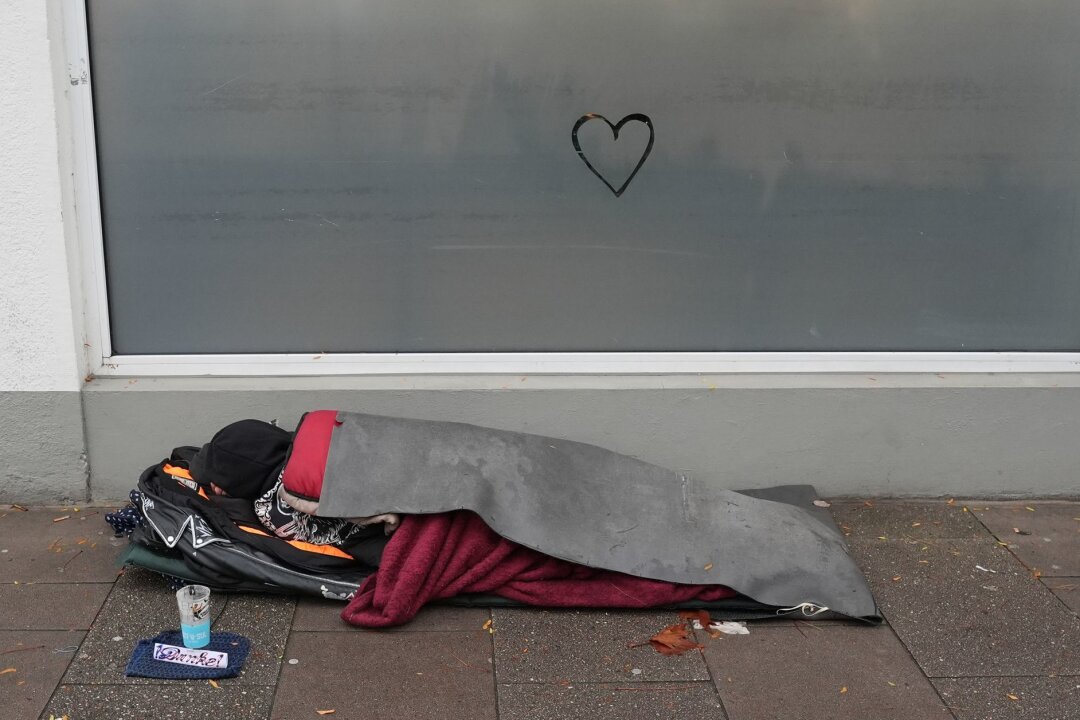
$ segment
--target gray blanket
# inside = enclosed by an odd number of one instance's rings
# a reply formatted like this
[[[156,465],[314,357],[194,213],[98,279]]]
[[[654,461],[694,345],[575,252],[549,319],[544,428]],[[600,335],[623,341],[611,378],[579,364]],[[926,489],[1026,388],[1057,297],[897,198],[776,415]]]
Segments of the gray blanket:
[[[429,513],[466,509],[476,512],[499,534],[520,544],[561,559],[638,576],[681,583],[726,585],[762,604],[810,615],[822,608],[850,617],[877,621],[879,615],[868,586],[828,513],[811,505],[815,495],[810,485],[739,492],[717,488],[688,476],[592,445],[566,440],[450,422],[405,419],[341,412],[331,440],[318,514],[339,517],[368,516],[386,512]]]

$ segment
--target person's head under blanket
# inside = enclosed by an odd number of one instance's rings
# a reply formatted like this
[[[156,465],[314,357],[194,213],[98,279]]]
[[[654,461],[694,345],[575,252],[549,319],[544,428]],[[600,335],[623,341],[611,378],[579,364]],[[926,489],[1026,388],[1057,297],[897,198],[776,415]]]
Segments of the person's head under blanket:
[[[293,434],[269,423],[251,419],[235,422],[223,428],[195,454],[190,463],[191,475],[196,482],[208,488],[214,495],[253,501],[256,516],[264,526],[278,537],[324,545],[337,545],[361,535],[370,534],[373,525],[382,524],[387,536],[399,526],[400,517],[392,513],[364,518],[334,518],[317,516],[318,503],[302,499],[287,492],[280,481]]]

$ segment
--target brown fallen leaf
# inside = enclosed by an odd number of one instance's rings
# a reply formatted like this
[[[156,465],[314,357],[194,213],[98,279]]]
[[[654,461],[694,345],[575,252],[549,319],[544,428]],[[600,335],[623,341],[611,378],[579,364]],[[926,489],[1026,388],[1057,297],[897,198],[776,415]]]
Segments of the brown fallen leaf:
[[[951,506],[955,504],[955,498],[951,498],[945,503],[950,506]]]
[[[649,642],[656,651],[665,656],[681,655],[689,650],[698,649],[703,649],[704,646],[689,638],[687,629],[683,623],[669,626],[652,637]]]
[[[17,669],[14,667],[9,667],[2,670],[0,670],[0,675],[2,675],[17,672]]]
[[[1031,532],[1019,529],[1019,528],[1014,527],[1012,529],[1015,534],[1027,536],[1027,535],[1031,535]]]
[[[1005,696],[1011,700],[1016,701],[1020,700],[1018,696],[1012,693],[1008,693]]]
[[[845,686],[844,686],[839,690],[840,694],[845,694],[848,692],[848,688]]]
[[[489,619],[482,625],[482,629],[487,630],[491,628],[493,624],[493,619]]]
[[[317,714],[322,716],[329,715],[336,713],[336,709],[323,709],[321,710],[316,710]]]
[[[703,569],[706,571],[710,571],[714,566],[713,563],[709,562],[711,563],[706,564]]]
[[[12,504],[10,507],[11,509],[24,512],[28,512],[27,508],[17,504]]]
[[[901,580],[902,578],[902,576],[898,575],[893,577],[892,576],[892,581],[896,582]]]
[[[920,527],[922,523],[920,522],[916,522],[912,523],[911,527]]]
[[[52,522],[54,523],[66,520],[70,518],[70,515],[65,515],[53,519]]]
[[[209,679],[208,682],[212,687],[216,689],[220,689],[220,687],[219,683],[212,679]]]

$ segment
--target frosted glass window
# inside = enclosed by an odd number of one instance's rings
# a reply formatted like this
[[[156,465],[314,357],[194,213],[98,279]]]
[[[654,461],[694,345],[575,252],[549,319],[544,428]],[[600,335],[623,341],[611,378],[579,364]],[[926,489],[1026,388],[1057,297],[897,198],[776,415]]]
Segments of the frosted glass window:
[[[940,3],[797,0],[310,0],[92,0],[88,4],[112,339],[116,353],[866,350],[1080,350],[1080,248],[1076,212],[1080,181],[1080,3],[1042,0],[1020,3],[962,0]]]

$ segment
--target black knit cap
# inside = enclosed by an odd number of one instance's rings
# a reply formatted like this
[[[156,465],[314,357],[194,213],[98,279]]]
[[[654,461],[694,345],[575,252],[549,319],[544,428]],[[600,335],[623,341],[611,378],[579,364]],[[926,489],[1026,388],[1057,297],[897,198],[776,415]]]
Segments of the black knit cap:
[[[254,500],[271,487],[285,460],[292,438],[292,433],[269,423],[252,419],[248,419],[233,423],[219,430],[207,444],[190,461],[190,470],[194,479],[201,484],[213,483],[226,492],[229,496]]]

